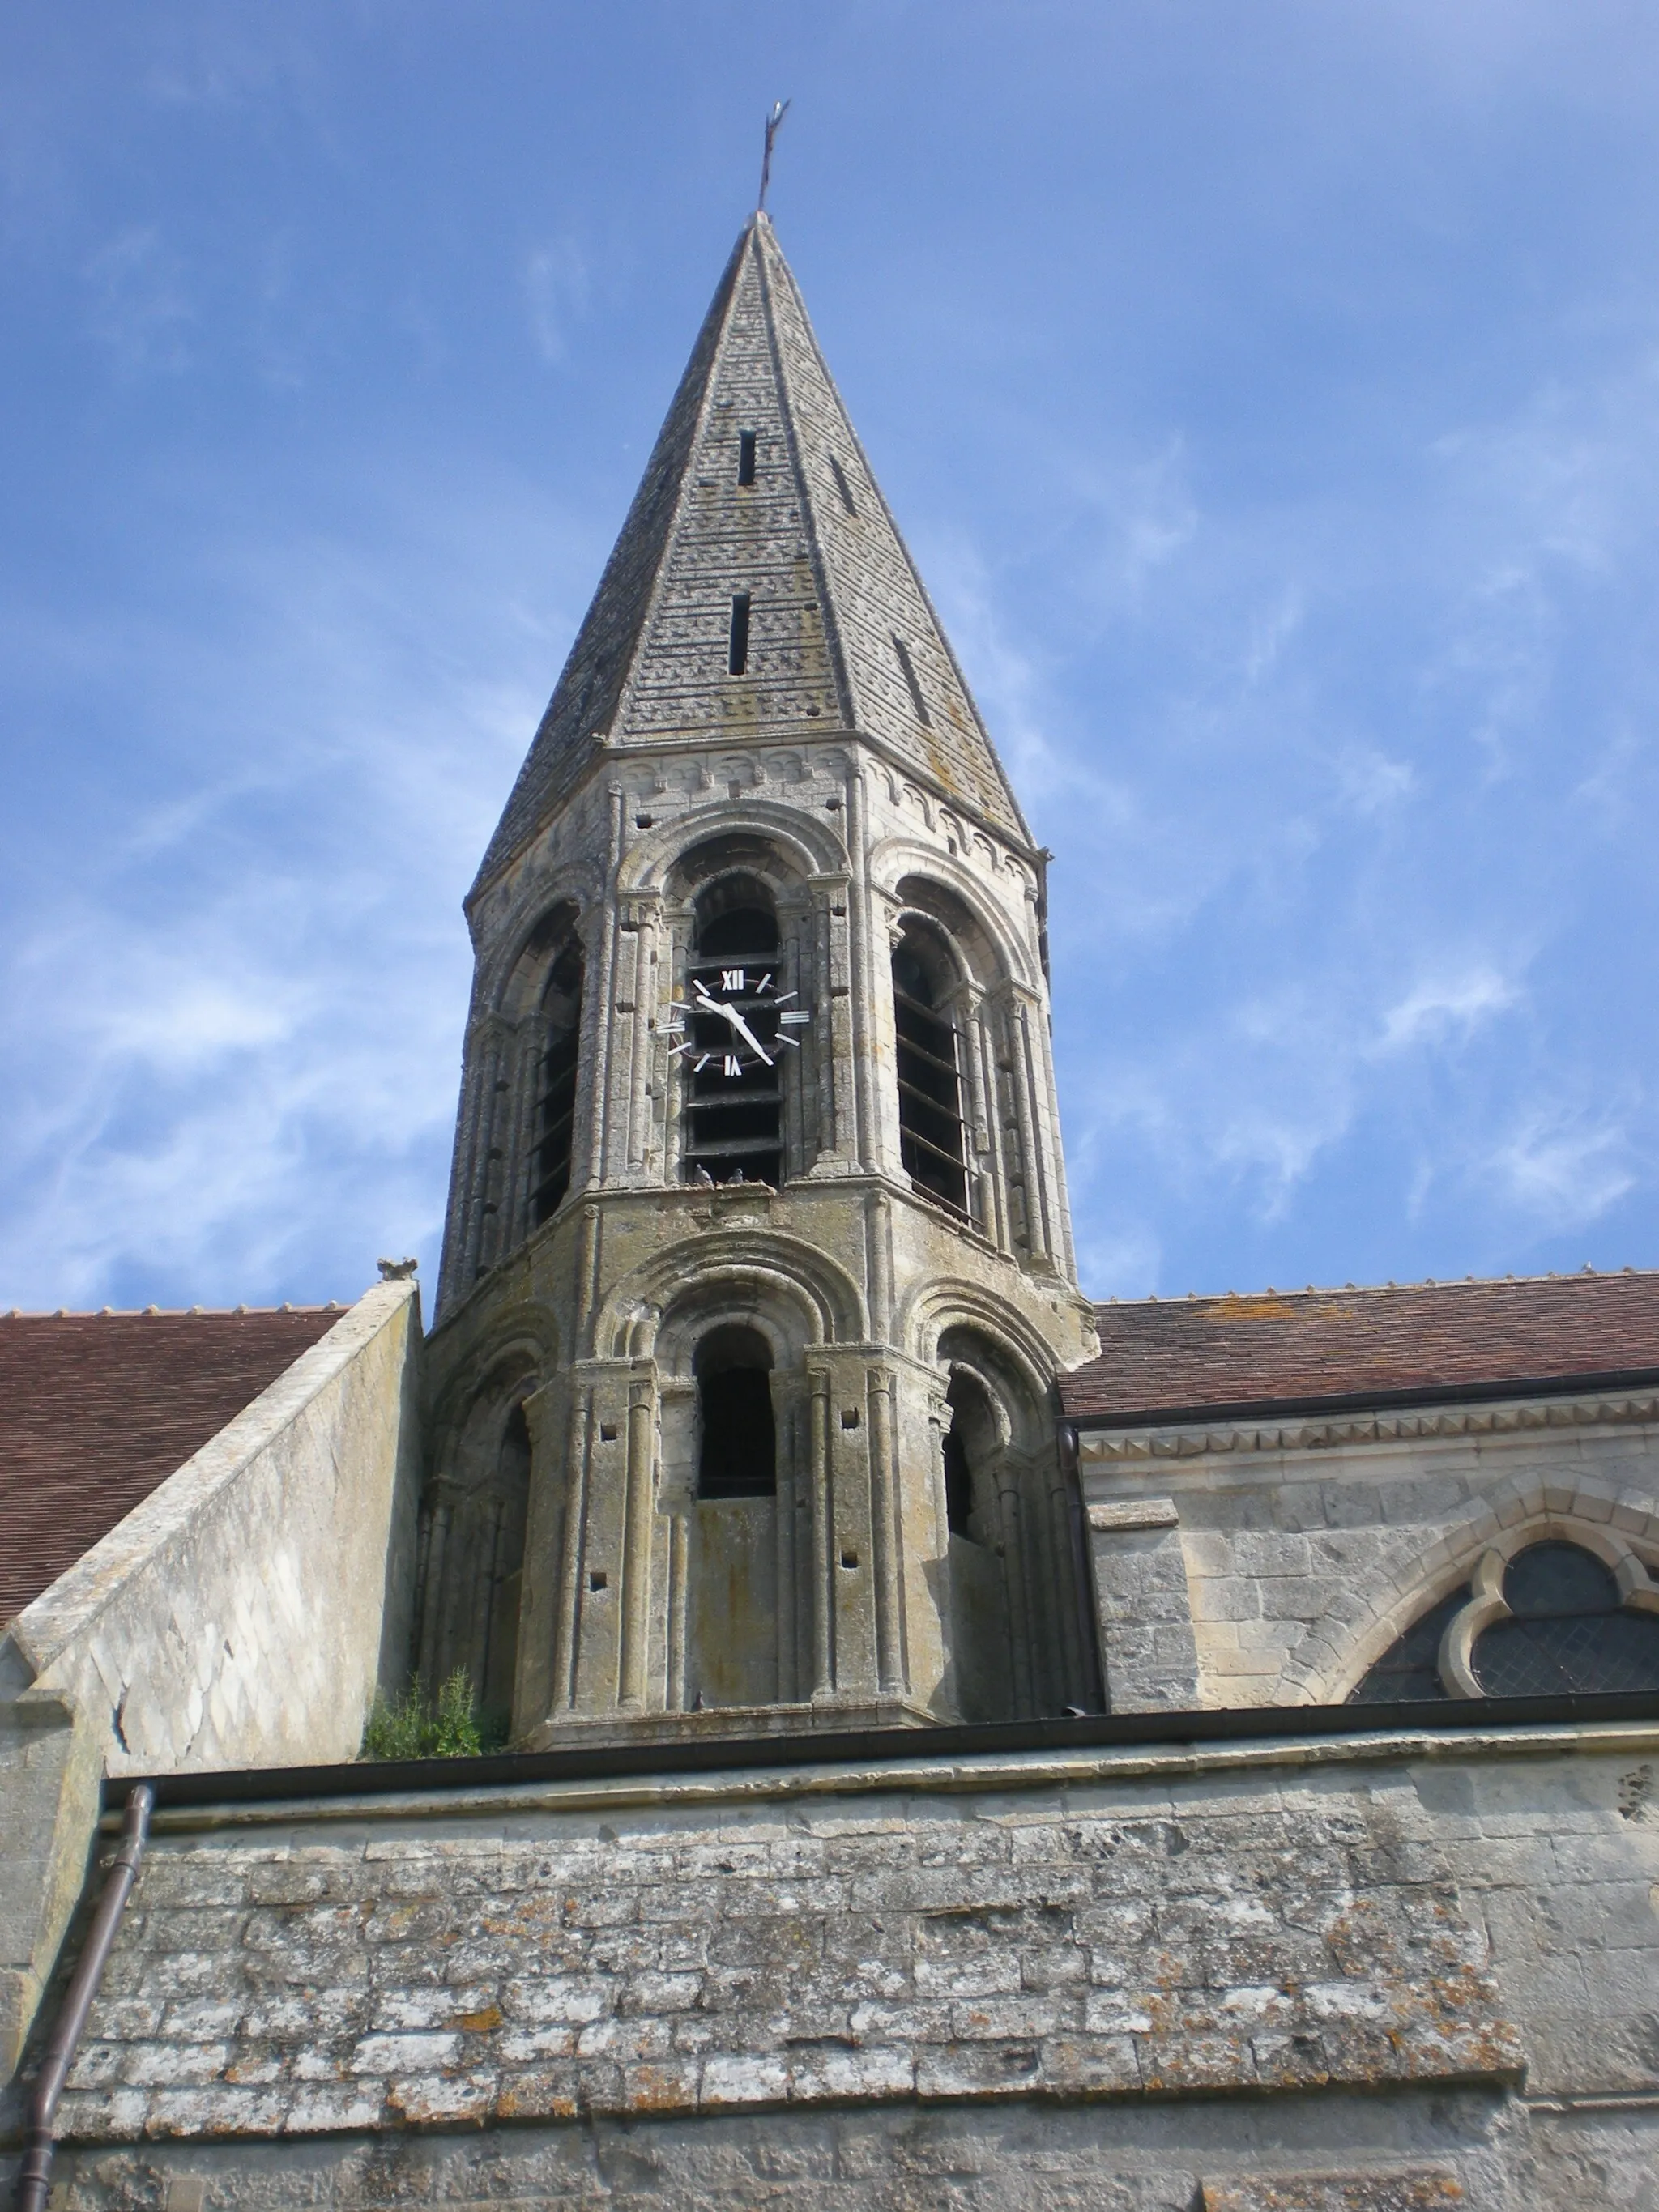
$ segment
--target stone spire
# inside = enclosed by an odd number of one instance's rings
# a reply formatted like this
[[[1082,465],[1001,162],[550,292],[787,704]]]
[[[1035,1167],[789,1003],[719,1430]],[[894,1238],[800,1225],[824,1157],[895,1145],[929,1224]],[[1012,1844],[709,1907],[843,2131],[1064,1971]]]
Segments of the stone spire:
[[[937,794],[1029,845],[1029,833],[969,689],[853,429],[767,216],[757,212],[744,228],[727,264],[617,544],[482,866],[476,895],[529,842],[599,744],[618,751],[703,737],[726,746],[806,726],[855,732]],[[733,599],[748,596],[747,665],[739,684],[730,672]]]

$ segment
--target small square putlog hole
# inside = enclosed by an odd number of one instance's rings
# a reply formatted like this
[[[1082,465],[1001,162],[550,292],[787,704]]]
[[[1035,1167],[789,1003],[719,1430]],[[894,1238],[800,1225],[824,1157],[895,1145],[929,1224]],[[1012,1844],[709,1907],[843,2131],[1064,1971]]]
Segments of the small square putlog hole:
[[[595,1571],[590,1573],[588,1580],[590,1591],[596,1593],[605,1591],[608,1586],[607,1573],[604,1571]]]

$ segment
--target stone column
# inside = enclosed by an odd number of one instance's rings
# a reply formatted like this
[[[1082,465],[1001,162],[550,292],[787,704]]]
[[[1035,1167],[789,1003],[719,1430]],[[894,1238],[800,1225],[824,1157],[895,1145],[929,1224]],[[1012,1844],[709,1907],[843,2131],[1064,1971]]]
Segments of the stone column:
[[[810,1451],[809,1473],[811,1511],[813,1696],[825,1698],[832,1693],[835,1681],[835,1607],[830,1444],[830,1375],[823,1367],[808,1368]]]
[[[437,1687],[437,1669],[443,1653],[442,1622],[444,1577],[451,1510],[448,1497],[441,1480],[433,1483],[428,1494],[425,1574],[421,1595],[416,1671],[429,1693]]]
[[[896,1455],[895,1379],[892,1369],[880,1364],[871,1368],[866,1382],[871,1488],[871,1516],[878,1686],[884,1694],[898,1694],[904,1687],[902,1596],[902,1540],[898,1519]]]
[[[1033,1623],[1042,1615],[1030,1602],[1030,1528],[1023,1507],[1024,1466],[1018,1455],[1005,1449],[990,1474],[997,1501],[1006,1612],[1012,1654],[1016,1714],[1029,1717],[1038,1711],[1038,1656],[1034,1647]]]
[[[513,1741],[544,1719],[555,1699],[556,1647],[562,1590],[561,1571],[568,1485],[568,1464],[561,1465],[562,1437],[561,1395],[556,1387],[532,1391],[522,1402],[531,1443],[531,1461],[511,1730]]]
[[[1048,1118],[1043,1112],[1037,1051],[1032,1036],[1033,1019],[1040,1027],[1044,1017],[1041,1003],[1033,994],[1017,987],[1011,997],[1010,1012],[1017,1117],[1019,1123],[1023,1171],[1027,1194],[1032,1261],[1052,1267],[1054,1246],[1046,1139]]]
[[[565,1478],[566,1491],[559,1560],[550,1709],[554,1713],[573,1711],[576,1703],[578,1631],[580,1615],[580,1586],[589,1473],[592,1417],[592,1393],[580,1383],[572,1383],[569,1404]]]
[[[617,1009],[619,1017],[631,1016],[628,1103],[627,1166],[635,1176],[643,1172],[649,1136],[648,1091],[651,1075],[654,1018],[657,1006],[657,941],[660,906],[659,896],[653,891],[635,893],[629,897],[623,927],[625,934],[631,933],[635,947],[631,979],[619,975],[619,991],[625,981],[628,996],[619,999]]]
[[[619,1666],[619,1703],[627,1710],[640,1710],[645,1703],[648,1669],[652,1557],[654,1515],[653,1473],[655,1414],[655,1382],[647,1376],[632,1381],[628,1393],[625,1508],[622,1596],[623,1612]]]
[[[804,919],[798,975],[799,1002],[813,1015],[807,1043],[803,1047],[803,1079],[810,1067],[814,1112],[808,1119],[817,1123],[808,1137],[807,1171],[836,1171],[855,1163],[859,1158],[852,1000],[848,986],[850,966],[848,937],[850,878],[843,872],[813,874],[809,882],[811,905]]]

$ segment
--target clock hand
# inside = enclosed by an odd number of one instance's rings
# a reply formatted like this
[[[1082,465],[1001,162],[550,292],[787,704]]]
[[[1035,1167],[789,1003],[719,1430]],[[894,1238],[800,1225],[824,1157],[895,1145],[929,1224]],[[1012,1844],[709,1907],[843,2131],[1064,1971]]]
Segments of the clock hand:
[[[700,979],[694,979],[694,986],[700,994],[701,1008],[720,1015],[769,1067],[776,1064],[766,1051],[737,1009],[730,1005],[714,999],[706,991]]]
[[[719,1013],[728,1026],[739,1019],[736,1011],[718,998],[711,998],[703,988],[703,978],[700,975],[695,981],[696,991],[696,1010],[701,1013]]]
[[[757,1054],[763,1063],[769,1066],[775,1065],[773,1059],[765,1050],[736,1008],[725,1008],[726,1012],[734,1029]]]

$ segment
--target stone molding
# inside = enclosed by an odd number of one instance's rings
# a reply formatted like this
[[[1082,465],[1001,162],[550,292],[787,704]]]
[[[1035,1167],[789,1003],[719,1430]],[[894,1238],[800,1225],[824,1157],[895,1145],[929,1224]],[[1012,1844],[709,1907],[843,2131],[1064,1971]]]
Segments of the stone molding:
[[[1112,1431],[1079,1428],[1079,1457],[1085,1468],[1135,1461],[1344,1448],[1370,1443],[1514,1433],[1551,1429],[1659,1424],[1659,1392],[1524,1399],[1310,1419],[1278,1425],[1246,1425],[1233,1421]]]
[[[410,1818],[463,1820],[521,1813],[759,1804],[793,1797],[818,1799],[872,1794],[935,1795],[1082,1787],[1124,1780],[1327,1768],[1340,1765],[1487,1759],[1559,1758],[1574,1754],[1638,1758],[1659,1753],[1659,1721],[1430,1729],[1395,1728],[1326,1736],[1262,1737],[1054,1752],[916,1754],[806,1765],[432,1788],[404,1791],[160,1807],[152,1819],[154,1832],[179,1832]],[[117,1832],[122,1814],[114,1809],[102,1818],[107,1832]]]

